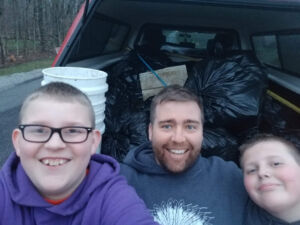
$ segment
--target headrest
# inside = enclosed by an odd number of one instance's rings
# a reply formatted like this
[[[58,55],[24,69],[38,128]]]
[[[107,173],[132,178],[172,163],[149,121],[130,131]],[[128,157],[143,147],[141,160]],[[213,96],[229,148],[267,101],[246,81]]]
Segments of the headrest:
[[[215,36],[215,41],[221,44],[224,50],[231,50],[233,47],[234,42],[234,38],[232,34],[228,33],[217,33]]]
[[[224,53],[224,49],[220,42],[219,42],[214,39],[209,39],[211,40],[208,40],[207,44],[207,48],[208,56],[211,57],[220,57],[224,56],[225,52]]]
[[[143,35],[143,43],[146,44],[156,45],[160,45],[165,42],[165,37],[162,33],[161,29],[157,27],[147,27],[144,32]]]
[[[234,37],[231,34],[227,33],[217,33],[213,39],[208,40],[207,45],[207,50],[209,57],[223,57],[225,54],[225,52],[232,49],[234,41]]]

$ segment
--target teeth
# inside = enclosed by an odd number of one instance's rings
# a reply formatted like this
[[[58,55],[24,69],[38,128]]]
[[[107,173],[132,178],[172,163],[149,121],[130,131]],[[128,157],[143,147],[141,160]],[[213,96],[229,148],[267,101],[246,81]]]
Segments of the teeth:
[[[53,166],[58,166],[66,163],[68,161],[65,159],[42,159],[41,161],[44,165]]]
[[[185,152],[185,150],[179,150],[171,149],[170,152],[174,154],[184,154]]]

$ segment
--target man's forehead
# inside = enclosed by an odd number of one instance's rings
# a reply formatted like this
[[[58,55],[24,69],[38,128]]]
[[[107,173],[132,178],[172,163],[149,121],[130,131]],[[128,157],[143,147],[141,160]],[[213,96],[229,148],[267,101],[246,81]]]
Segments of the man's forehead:
[[[179,118],[181,121],[190,122],[199,122],[200,124],[201,118],[201,111],[197,104],[198,103],[192,102],[194,101],[182,102],[173,102],[169,101],[171,102],[164,102],[156,106],[156,116],[157,122],[166,121],[173,122],[178,120]]]
[[[201,112],[199,105],[196,102],[192,101],[167,101],[157,104],[157,105],[155,110],[161,112],[166,111],[168,110],[173,111],[174,108],[176,108],[176,110],[186,111],[187,109],[192,110],[196,112]]]
[[[173,101],[169,100],[171,101],[163,101],[158,104],[157,104],[156,108],[167,106],[172,107],[172,106],[175,107],[186,105],[192,105],[200,109],[197,103],[197,102],[191,100],[185,101]]]

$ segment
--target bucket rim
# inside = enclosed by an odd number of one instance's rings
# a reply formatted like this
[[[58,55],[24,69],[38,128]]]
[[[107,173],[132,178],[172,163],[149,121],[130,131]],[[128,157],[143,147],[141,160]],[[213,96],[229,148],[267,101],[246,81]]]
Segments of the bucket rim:
[[[50,67],[42,70],[43,75],[56,78],[64,78],[78,80],[96,80],[100,78],[105,78],[107,77],[107,73],[104,71],[89,68],[81,67]],[[71,70],[83,70],[90,71],[96,73],[97,73],[96,77],[79,77],[67,76],[67,77],[62,75],[56,74],[51,74],[51,70],[52,71],[56,69],[61,69],[64,68]]]

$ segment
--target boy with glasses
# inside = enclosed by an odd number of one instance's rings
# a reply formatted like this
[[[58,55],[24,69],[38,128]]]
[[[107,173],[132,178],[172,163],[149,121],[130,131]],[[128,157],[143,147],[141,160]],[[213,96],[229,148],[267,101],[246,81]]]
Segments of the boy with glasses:
[[[155,224],[143,203],[137,196],[135,192],[119,174],[119,166],[116,161],[107,156],[99,155],[94,155],[101,140],[100,132],[95,129],[95,118],[92,106],[87,96],[77,89],[67,84],[54,82],[40,88],[25,99],[20,112],[20,125],[11,133],[15,152],[11,154],[0,173],[0,224],[82,224],[131,225],[135,224],[142,225]]]

